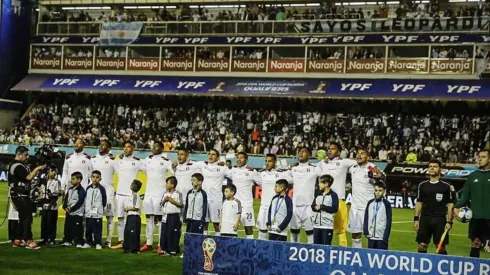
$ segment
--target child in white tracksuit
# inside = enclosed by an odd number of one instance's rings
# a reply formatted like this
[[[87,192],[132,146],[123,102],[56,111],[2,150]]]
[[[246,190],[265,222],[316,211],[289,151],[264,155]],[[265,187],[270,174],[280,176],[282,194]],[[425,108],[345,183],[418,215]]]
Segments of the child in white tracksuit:
[[[312,218],[313,222],[313,226],[314,244],[318,244],[331,245],[333,236],[334,220],[335,213],[338,213],[339,202],[338,195],[330,188],[332,185],[334,180],[332,176],[328,175],[324,175],[319,178],[319,188],[322,193],[316,197],[311,206],[314,213],[315,213]]]
[[[392,222],[392,211],[391,204],[384,198],[384,194],[386,186],[383,182],[380,181],[375,184],[375,198],[369,201],[366,208],[364,220],[364,234],[368,239],[368,248],[375,249],[379,249],[388,250],[388,243]]]
[[[102,220],[104,208],[107,204],[107,197],[105,189],[100,183],[101,179],[101,172],[97,170],[92,172],[91,181],[92,184],[89,185],[86,190],[85,207],[86,229],[86,243],[82,248],[89,248],[94,245],[96,246],[96,249],[102,249]]]

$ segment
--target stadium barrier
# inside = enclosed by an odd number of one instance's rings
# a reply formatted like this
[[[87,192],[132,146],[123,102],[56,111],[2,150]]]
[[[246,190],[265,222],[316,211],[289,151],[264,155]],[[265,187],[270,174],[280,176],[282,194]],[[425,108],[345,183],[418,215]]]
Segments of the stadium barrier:
[[[490,260],[473,258],[391,251],[366,249],[358,249],[343,247],[256,240],[198,235],[185,233],[184,250],[183,274],[211,275],[216,274],[291,274],[374,275],[437,274],[441,275],[460,274],[486,275],[490,274]]]

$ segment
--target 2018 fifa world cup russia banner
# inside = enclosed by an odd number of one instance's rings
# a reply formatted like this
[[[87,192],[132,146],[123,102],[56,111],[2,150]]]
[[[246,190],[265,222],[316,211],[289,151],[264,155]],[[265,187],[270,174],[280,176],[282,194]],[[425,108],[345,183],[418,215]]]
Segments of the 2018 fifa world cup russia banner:
[[[322,275],[382,275],[428,274],[449,275],[455,274],[466,275],[490,275],[490,260],[460,257],[410,253],[404,252],[346,248],[341,247],[269,241],[253,240],[237,238],[215,237],[191,234],[185,234],[183,274],[188,275],[211,275],[229,275],[233,274],[248,275],[292,274],[303,275],[317,274]]]

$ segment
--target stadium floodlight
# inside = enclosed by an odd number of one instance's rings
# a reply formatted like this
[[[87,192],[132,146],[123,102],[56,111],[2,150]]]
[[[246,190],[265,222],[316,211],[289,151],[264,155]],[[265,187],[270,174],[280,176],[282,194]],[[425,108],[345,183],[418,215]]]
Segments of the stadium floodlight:
[[[387,5],[391,5],[400,4],[400,2],[398,1],[390,1],[386,2]]]

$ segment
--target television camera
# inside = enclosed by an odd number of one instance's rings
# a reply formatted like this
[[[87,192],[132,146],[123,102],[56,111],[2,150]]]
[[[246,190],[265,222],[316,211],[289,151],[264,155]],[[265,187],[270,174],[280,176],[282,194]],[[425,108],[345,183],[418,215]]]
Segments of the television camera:
[[[30,186],[30,196],[31,200],[36,206],[40,206],[51,203],[58,201],[56,200],[63,194],[55,193],[51,193],[47,186],[49,170],[55,167],[57,171],[60,164],[62,164],[65,157],[65,152],[60,150],[54,145],[45,144],[35,150],[34,158],[36,162],[36,166],[42,165],[46,166],[44,168],[32,182]]]

